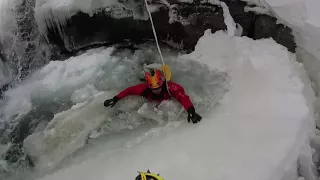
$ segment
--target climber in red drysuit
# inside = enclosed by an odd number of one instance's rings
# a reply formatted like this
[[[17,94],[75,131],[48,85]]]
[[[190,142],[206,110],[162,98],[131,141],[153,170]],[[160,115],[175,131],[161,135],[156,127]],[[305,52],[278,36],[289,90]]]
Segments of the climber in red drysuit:
[[[171,98],[170,94],[179,102],[181,103],[184,108],[188,113],[188,122],[193,121],[191,122],[195,123],[199,122],[202,118],[200,115],[195,112],[195,109],[189,97],[185,92],[183,87],[176,83],[170,81],[166,81],[164,76],[162,74],[158,69],[154,69],[151,73],[147,72],[145,73],[145,77],[146,83],[137,84],[137,85],[129,87],[122,91],[111,99],[105,100],[104,105],[106,107],[110,106],[112,107],[120,100],[127,96],[132,95],[139,95],[144,97],[148,100],[161,102],[161,101],[170,99]],[[169,95],[168,91],[171,92]]]

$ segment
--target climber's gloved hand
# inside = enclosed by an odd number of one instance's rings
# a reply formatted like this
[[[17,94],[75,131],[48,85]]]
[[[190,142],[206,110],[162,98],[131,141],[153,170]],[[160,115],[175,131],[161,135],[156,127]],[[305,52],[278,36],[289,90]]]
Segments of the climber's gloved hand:
[[[117,103],[118,99],[115,95],[112,99],[108,99],[104,101],[104,106],[106,107],[111,106],[112,107]]]
[[[192,121],[193,125],[194,124],[198,122],[201,121],[202,117],[198,114],[195,112],[195,108],[193,107],[191,107],[187,110],[188,114],[188,122]]]

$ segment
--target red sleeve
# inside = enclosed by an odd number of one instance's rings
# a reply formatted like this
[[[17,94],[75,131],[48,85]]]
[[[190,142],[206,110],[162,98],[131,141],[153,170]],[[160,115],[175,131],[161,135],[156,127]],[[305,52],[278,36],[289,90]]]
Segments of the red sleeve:
[[[188,110],[193,105],[188,95],[186,94],[185,93],[184,88],[180,85],[176,83],[172,82],[168,82],[168,86],[170,94],[178,101],[180,102],[185,109],[186,110]]]
[[[133,86],[129,87],[122,91],[117,95],[116,95],[119,99],[119,100],[127,96],[132,95],[142,95],[142,92],[145,91],[146,87],[147,88],[146,84],[140,84]]]

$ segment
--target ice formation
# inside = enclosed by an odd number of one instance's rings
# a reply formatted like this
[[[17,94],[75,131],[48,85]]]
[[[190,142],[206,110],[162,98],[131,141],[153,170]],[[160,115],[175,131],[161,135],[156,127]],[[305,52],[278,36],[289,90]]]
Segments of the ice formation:
[[[167,179],[212,179],[217,178],[240,179],[287,179],[298,178],[297,171],[297,161],[300,156],[300,168],[309,170],[313,167],[310,163],[311,154],[308,141],[314,119],[313,115],[312,102],[315,98],[309,82],[302,65],[297,62],[295,56],[271,39],[259,40],[255,41],[245,37],[229,37],[226,32],[219,31],[213,34],[208,29],[202,38],[200,38],[195,50],[191,54],[179,56],[176,61],[186,64],[193,62],[200,62],[211,71],[226,72],[230,77],[230,88],[216,108],[207,113],[202,113],[204,120],[198,125],[187,124],[185,116],[181,116],[180,120],[165,122],[165,126],[149,128],[136,127],[130,128],[131,133],[118,137],[111,136],[106,145],[93,145],[88,149],[81,152],[71,160],[70,165],[66,169],[39,179],[44,180],[61,178],[80,179],[99,179],[104,178],[129,179],[135,176],[136,171],[147,168],[159,172]],[[59,132],[63,130],[63,125],[73,118],[83,122],[94,122],[111,111],[101,106],[104,94],[97,93],[96,98],[80,104],[69,111],[63,116],[58,115],[54,121]],[[142,109],[137,113],[153,112],[140,105]],[[55,151],[55,157],[63,155],[66,151]],[[71,135],[70,143],[75,143],[76,148],[79,136],[73,140]],[[192,163],[193,171],[186,171],[185,167],[189,167]],[[304,177],[312,177],[313,173],[302,171],[308,174]],[[97,115],[85,118],[89,112]],[[62,133],[51,132],[52,137]],[[192,60],[187,63],[186,59]]]
[[[230,13],[228,6],[224,2],[217,0],[204,0],[201,2],[206,2],[211,3],[215,5],[221,6],[221,7],[223,10],[223,14],[225,23],[227,27],[228,34],[229,36],[233,36],[235,35],[237,31],[236,24],[233,19],[233,18]]]
[[[139,59],[147,60],[148,56],[119,59],[111,56],[112,49],[97,49],[89,51],[81,56],[73,57],[63,62],[52,62],[37,72],[22,85],[5,93],[8,100],[5,108],[1,109],[2,117],[8,119],[21,116],[33,108],[34,103],[46,104],[71,103],[71,107],[55,113],[55,117],[46,129],[29,137],[24,144],[31,155],[39,156],[41,166],[54,166],[83,146],[90,133],[103,123],[106,132],[127,132],[121,135],[112,134],[107,141],[102,141],[99,145],[93,144],[86,150],[81,151],[71,159],[75,162],[63,170],[39,179],[133,179],[137,170],[151,169],[161,173],[167,179],[266,179],[285,180],[298,178],[297,168],[306,180],[314,180],[317,174],[312,161],[313,148],[319,148],[319,139],[314,132],[314,114],[320,110],[313,106],[314,102],[318,103],[302,65],[296,61],[296,57],[280,45],[269,39],[255,41],[245,37],[235,37],[235,25],[225,6],[224,11],[225,21],[228,28],[227,33],[221,31],[211,34],[208,29],[198,43],[193,53],[179,56],[176,61],[171,62],[183,76],[177,77],[177,81],[184,83],[180,80],[188,76],[188,90],[193,100],[204,104],[212,108],[210,114],[202,107],[203,122],[196,125],[186,124],[185,114],[178,120],[174,121],[172,117],[179,111],[175,103],[164,104],[159,111],[147,106],[151,104],[142,103],[140,98],[130,98],[118,107],[120,111],[113,115],[114,119],[108,119],[112,110],[103,108],[102,103],[105,98],[110,97],[130,83],[138,82]],[[280,20],[294,29],[299,48],[310,53],[304,55],[305,67],[310,66],[315,82],[320,81],[317,69],[320,57],[318,49],[320,32],[315,8],[318,2],[309,0],[279,1],[250,1],[254,3],[263,3],[262,8],[270,8]],[[90,14],[92,7],[100,6],[105,1],[90,1],[90,6],[84,1],[54,1],[37,1],[36,14],[40,28],[45,35],[46,27],[56,23],[60,28],[59,32],[63,36],[63,27],[69,17],[79,9]],[[221,87],[226,82],[209,77],[210,72],[225,72],[231,77],[230,90],[225,94]],[[142,125],[141,116],[164,124],[166,126]],[[213,109],[209,101],[218,100],[223,97]],[[94,138],[98,137],[100,132],[90,134]],[[164,121],[162,114],[169,110]],[[185,168],[193,166],[192,172]],[[56,107],[43,106],[51,110]],[[202,74],[208,75],[195,80]],[[310,147],[310,140],[315,147]]]
[[[63,33],[63,29],[66,25],[67,21],[76,13],[81,11],[90,15],[93,15],[98,8],[106,7],[111,6],[115,4],[118,4],[118,0],[57,0],[59,1],[53,0],[36,0],[35,15],[37,22],[39,30],[42,34],[46,36],[48,28],[57,27],[58,32],[61,37],[64,37]]]

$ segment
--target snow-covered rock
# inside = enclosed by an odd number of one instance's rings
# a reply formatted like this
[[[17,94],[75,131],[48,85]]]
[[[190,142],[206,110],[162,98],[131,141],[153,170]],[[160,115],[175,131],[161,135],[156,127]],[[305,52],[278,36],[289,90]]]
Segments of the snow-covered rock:
[[[284,23],[295,31],[295,35],[296,41],[298,46],[306,50],[313,55],[319,59],[320,59],[320,51],[319,47],[320,35],[320,22],[318,18],[319,17],[318,12],[318,8],[320,5],[320,1],[314,0],[283,0],[279,1],[275,0],[243,0],[267,9],[272,12],[272,14],[276,16],[280,22]]]

